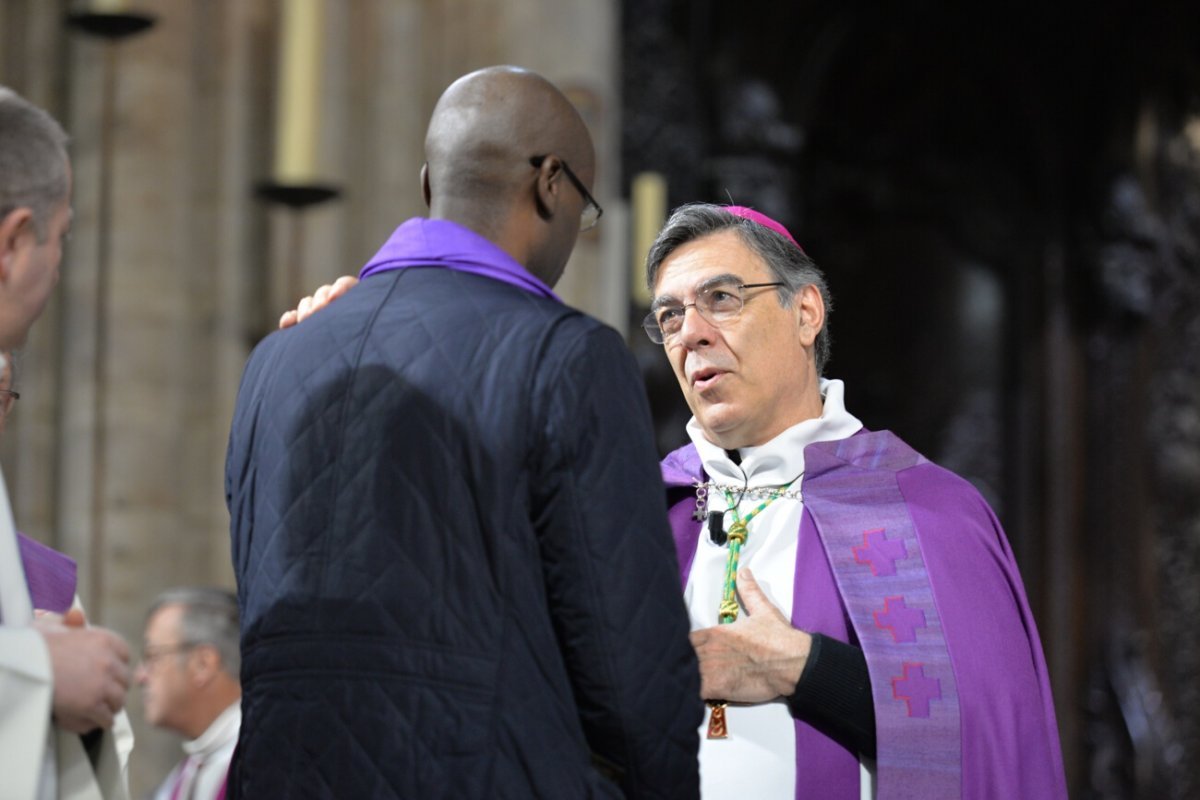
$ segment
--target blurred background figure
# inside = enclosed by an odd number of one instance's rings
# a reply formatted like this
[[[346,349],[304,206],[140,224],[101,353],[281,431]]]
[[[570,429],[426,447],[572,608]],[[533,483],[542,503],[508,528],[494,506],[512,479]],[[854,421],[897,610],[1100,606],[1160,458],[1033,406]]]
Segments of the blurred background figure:
[[[147,616],[142,657],[134,678],[142,691],[145,723],[182,734],[184,756],[151,797],[157,800],[211,800],[225,796],[226,776],[241,722],[239,670],[239,615],[235,596],[227,591],[208,588],[176,588],[166,591],[156,599]]]
[[[4,431],[7,418],[20,396],[13,388],[15,373],[14,357],[12,351],[6,350],[0,350],[0,435]]]

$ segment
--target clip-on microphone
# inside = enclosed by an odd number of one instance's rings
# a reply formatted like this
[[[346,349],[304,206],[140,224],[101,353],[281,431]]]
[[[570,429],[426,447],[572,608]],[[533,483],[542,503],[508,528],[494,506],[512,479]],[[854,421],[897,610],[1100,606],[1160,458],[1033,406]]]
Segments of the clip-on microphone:
[[[728,540],[728,536],[724,528],[724,512],[711,512],[708,516],[710,540],[718,546],[724,546]],[[736,465],[740,467],[741,461],[740,451],[736,449],[726,449],[725,453],[730,460]]]
[[[724,512],[719,512],[715,511],[708,514],[708,523],[710,540],[718,546],[724,546],[728,540],[728,536],[723,526]]]

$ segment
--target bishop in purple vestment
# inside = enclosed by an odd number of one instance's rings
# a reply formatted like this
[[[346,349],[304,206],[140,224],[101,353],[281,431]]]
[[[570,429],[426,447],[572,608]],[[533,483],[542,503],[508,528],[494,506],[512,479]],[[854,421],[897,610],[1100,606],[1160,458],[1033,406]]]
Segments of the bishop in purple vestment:
[[[1044,654],[1006,536],[984,500],[967,482],[923,458],[890,432],[868,432],[844,407],[842,383],[820,378],[829,350],[827,324],[830,302],[824,277],[782,225],[747,208],[695,205],[676,210],[650,252],[647,277],[655,299],[644,326],[651,339],[663,345],[694,416],[688,427],[692,442],[663,461],[681,575],[702,673],[702,694],[709,702],[700,755],[702,794],[712,797],[881,798],[1065,798],[1067,794]]]

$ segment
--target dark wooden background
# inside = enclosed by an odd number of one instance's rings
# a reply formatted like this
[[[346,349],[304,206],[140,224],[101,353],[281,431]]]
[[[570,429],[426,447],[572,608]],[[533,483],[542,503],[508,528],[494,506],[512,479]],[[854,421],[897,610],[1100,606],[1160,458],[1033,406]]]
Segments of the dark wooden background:
[[[987,4],[950,12],[942,4],[849,2],[723,3],[712,0],[626,0],[622,23],[624,178],[646,169],[667,174],[672,205],[696,199],[752,205],[784,221],[828,274],[834,295],[832,376],[847,381],[847,406],[871,428],[892,428],[926,455],[972,480],[992,502],[1016,551],[1050,664],[1071,794],[1078,798],[1200,798],[1200,7],[1187,2]],[[665,450],[682,443],[686,412],[661,354],[635,336]]]

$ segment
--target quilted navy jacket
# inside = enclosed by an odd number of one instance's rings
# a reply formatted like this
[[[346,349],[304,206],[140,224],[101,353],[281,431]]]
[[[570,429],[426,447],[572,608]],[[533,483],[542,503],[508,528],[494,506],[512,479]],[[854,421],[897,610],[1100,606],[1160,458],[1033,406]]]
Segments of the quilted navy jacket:
[[[228,788],[239,798],[503,798],[694,797],[697,793],[697,731],[703,713],[644,393],[633,361],[617,333],[577,311],[487,278],[441,269],[415,268],[373,276],[310,321],[266,338],[249,358],[239,394],[228,450],[226,488],[242,622],[243,724]]]

